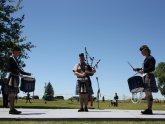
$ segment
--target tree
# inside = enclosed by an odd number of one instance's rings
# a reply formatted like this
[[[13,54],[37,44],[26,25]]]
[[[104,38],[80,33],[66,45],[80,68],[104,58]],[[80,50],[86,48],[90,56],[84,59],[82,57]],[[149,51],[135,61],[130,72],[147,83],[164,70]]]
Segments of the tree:
[[[22,53],[19,58],[19,60],[21,67],[24,67],[25,65],[22,59],[28,59],[29,57],[27,52],[32,50],[30,49],[34,47],[36,47],[30,42],[23,42],[27,39],[26,38],[21,36],[23,27],[22,23],[24,19],[25,15],[23,15],[20,17],[15,17],[17,12],[23,8],[21,7],[20,7],[22,0],[0,0],[0,78],[4,78],[6,76],[7,68],[7,64],[8,58],[11,54],[11,51],[14,46],[18,46],[21,48],[22,52]]]
[[[47,86],[45,88],[45,92],[43,98],[46,100],[50,101],[54,100],[54,90],[50,82],[48,82]]]
[[[165,96],[165,62],[160,62],[156,68],[155,73],[155,75],[157,79],[158,83],[158,87],[162,95]]]

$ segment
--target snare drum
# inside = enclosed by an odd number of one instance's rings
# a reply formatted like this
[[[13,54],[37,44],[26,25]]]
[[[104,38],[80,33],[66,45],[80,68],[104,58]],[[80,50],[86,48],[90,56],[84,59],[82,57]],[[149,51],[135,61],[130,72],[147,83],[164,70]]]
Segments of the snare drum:
[[[21,83],[20,90],[24,92],[33,92],[35,89],[35,78],[29,77],[22,77],[21,79]]]
[[[142,92],[144,89],[143,80],[141,76],[134,76],[130,78],[129,77],[128,82],[129,88],[131,93],[135,93]]]

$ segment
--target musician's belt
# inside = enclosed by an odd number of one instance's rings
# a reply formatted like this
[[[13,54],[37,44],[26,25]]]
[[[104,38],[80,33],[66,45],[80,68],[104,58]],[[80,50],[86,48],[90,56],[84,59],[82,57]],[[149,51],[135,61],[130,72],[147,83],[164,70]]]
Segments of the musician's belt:
[[[10,75],[15,76],[20,76],[17,74],[9,73]]]
[[[85,81],[89,79],[86,77],[84,78],[77,78],[77,80],[81,81]]]
[[[142,78],[143,77],[149,74],[154,74],[154,72],[148,72],[150,73],[146,73],[142,74]]]

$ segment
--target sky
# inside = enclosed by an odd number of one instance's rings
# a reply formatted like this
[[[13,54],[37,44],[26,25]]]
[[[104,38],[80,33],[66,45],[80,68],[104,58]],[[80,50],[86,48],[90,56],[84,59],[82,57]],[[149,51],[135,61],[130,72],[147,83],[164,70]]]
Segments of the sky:
[[[127,80],[135,74],[127,63],[128,61],[135,67],[141,67],[144,59],[139,50],[139,47],[144,44],[149,46],[158,64],[160,62],[165,61],[164,49],[165,47],[165,2],[164,0],[41,0],[24,0],[22,3],[23,8],[18,13],[18,15],[25,14],[25,18],[23,23],[24,27],[22,36],[27,36],[27,40],[37,46],[29,53],[30,59],[25,60],[26,66],[24,70],[31,72],[36,79],[36,86],[35,95],[43,96],[45,83],[51,82],[53,86],[56,95],[62,95],[66,98],[68,98],[75,95],[76,77],[73,73],[72,70],[75,64],[79,62],[78,54],[85,51],[85,46],[91,56],[101,60],[96,73],[91,79],[94,92],[94,96],[96,96],[98,88],[96,80],[98,76],[100,86],[101,94],[106,99],[112,99],[116,91],[118,94],[121,100],[124,96],[131,97],[131,93],[129,91]],[[156,98],[164,98],[159,92],[153,95]],[[25,93],[20,93],[20,95],[25,95]]]

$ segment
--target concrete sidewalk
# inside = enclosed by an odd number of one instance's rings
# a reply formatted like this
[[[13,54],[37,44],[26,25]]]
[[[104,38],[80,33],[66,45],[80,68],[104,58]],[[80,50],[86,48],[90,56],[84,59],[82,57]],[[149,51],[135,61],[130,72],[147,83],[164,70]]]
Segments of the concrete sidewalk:
[[[17,109],[23,112],[22,113],[21,115],[11,115],[8,113],[9,109],[5,109],[1,108],[0,111],[0,120],[50,120],[48,121],[53,120],[160,120],[158,121],[162,120],[165,121],[165,111],[154,111],[154,114],[152,115],[142,115],[140,112],[140,110],[105,110],[89,109],[89,112],[77,112],[77,109]]]

